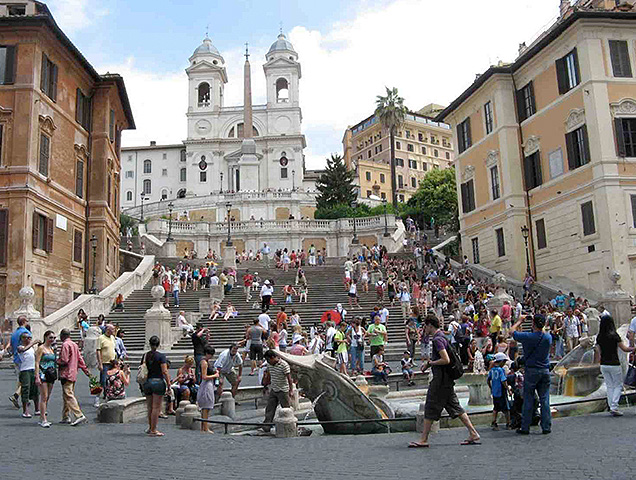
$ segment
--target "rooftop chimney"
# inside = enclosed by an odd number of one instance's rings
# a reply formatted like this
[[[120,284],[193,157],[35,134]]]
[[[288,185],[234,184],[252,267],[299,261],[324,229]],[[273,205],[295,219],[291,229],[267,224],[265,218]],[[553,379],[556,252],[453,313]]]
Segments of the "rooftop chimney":
[[[150,146],[156,146],[156,141],[150,141]]]
[[[570,7],[570,0],[560,0],[560,19],[563,19],[567,13]]]

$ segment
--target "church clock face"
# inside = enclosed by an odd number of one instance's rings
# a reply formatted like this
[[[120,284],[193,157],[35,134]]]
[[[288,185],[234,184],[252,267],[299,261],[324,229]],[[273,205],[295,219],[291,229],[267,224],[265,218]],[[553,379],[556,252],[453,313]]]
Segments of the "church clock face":
[[[211,130],[211,124],[208,120],[202,119],[198,121],[197,121],[195,125],[196,126],[196,130],[198,134],[203,135],[208,134]]]
[[[286,167],[288,164],[288,158],[285,156],[281,156],[280,161],[279,159],[280,164],[282,167]]]

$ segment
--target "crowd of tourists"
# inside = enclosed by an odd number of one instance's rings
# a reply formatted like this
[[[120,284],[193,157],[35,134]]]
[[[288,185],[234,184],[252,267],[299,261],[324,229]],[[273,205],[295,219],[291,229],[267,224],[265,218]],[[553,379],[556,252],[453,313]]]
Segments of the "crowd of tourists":
[[[246,303],[258,294],[261,314],[246,326],[244,337],[216,355],[208,330],[202,323],[190,324],[181,310],[176,323],[192,341],[193,353],[171,379],[167,357],[159,352],[160,338],[150,338],[150,350],[145,353],[136,379],[148,402],[148,435],[163,436],[156,428],[165,401],[169,416],[182,399],[197,403],[206,419],[227,382],[233,396],[241,383],[245,363],[268,393],[265,424],[271,423],[277,405],[289,406],[289,393],[295,388],[289,365],[277,352],[298,355],[326,353],[336,359],[336,369],[344,375],[368,375],[380,383],[386,383],[392,370],[385,358],[389,323],[398,322],[403,328],[404,349],[399,367],[407,384],[414,385],[417,370],[432,371],[426,401],[424,430],[420,441],[410,444],[414,448],[426,448],[431,427],[445,409],[452,418],[459,417],[469,431],[465,445],[479,444],[480,438],[460,404],[453,388],[457,370],[486,374],[493,399],[492,429],[499,430],[499,413],[505,417],[505,427],[527,435],[532,424],[539,424],[544,435],[552,429],[549,397],[551,360],[559,360],[589,334],[588,301],[560,291],[553,299],[543,299],[533,288],[533,281],[525,282],[523,295],[511,295],[499,305],[491,299],[502,292],[494,284],[477,279],[467,263],[457,270],[433,251],[415,242],[412,257],[389,257],[383,246],[361,247],[360,253],[345,261],[343,279],[352,315],[340,304],[325,314],[320,324],[304,325],[292,304],[307,298],[307,280],[303,268],[306,260],[315,265],[319,260],[290,255],[285,248],[274,254],[277,266],[296,269],[295,284],[281,286],[285,303],[277,306],[273,303],[274,285],[248,269],[241,276]],[[101,316],[93,327],[83,312],[78,313],[79,345],[74,342],[66,328],[59,333],[60,345],[54,332],[46,331],[42,339],[33,339],[26,317],[20,317],[9,342],[0,351],[11,355],[18,378],[17,389],[10,399],[26,419],[36,415],[42,428],[51,427],[46,410],[57,380],[62,384],[63,405],[62,422],[78,425],[86,421],[73,392],[79,370],[88,376],[96,401],[123,398],[131,377],[122,331]],[[595,353],[607,386],[608,403],[612,415],[621,416],[618,406],[623,381],[618,351],[635,352],[636,318],[630,326],[629,345],[622,341],[608,312],[602,308]],[[179,292],[222,285],[228,294],[238,279],[235,269],[218,269],[212,262],[198,268],[180,262],[173,271],[158,263],[153,270],[153,284],[170,284],[175,305],[179,305]],[[98,328],[99,335],[95,352],[81,352],[90,328]],[[229,301],[224,313],[216,303],[209,318],[228,320],[237,311]],[[361,312],[358,295],[375,295],[376,304],[370,313]],[[94,353],[99,380],[91,374],[84,357]],[[400,304],[401,318],[392,318],[388,307]],[[365,352],[368,345],[371,364],[365,368]],[[201,431],[209,432],[207,423],[201,422]]]

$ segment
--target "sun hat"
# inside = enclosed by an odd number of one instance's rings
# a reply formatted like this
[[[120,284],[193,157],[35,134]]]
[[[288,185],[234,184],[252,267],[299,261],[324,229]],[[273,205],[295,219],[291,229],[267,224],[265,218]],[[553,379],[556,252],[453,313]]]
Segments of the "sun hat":
[[[506,354],[502,352],[499,352],[495,354],[494,358],[494,362],[507,361],[509,360],[509,358]]]

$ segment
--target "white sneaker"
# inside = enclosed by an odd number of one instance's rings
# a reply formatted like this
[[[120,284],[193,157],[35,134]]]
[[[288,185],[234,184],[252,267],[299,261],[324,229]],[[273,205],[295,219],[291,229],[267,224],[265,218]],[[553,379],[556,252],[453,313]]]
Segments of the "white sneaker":
[[[44,428],[49,428],[51,425],[51,423],[46,421],[44,422],[38,422],[38,426],[39,425]]]
[[[87,422],[87,418],[85,416],[81,416],[75,420],[69,425],[73,426],[77,426],[83,423],[85,423]]]

